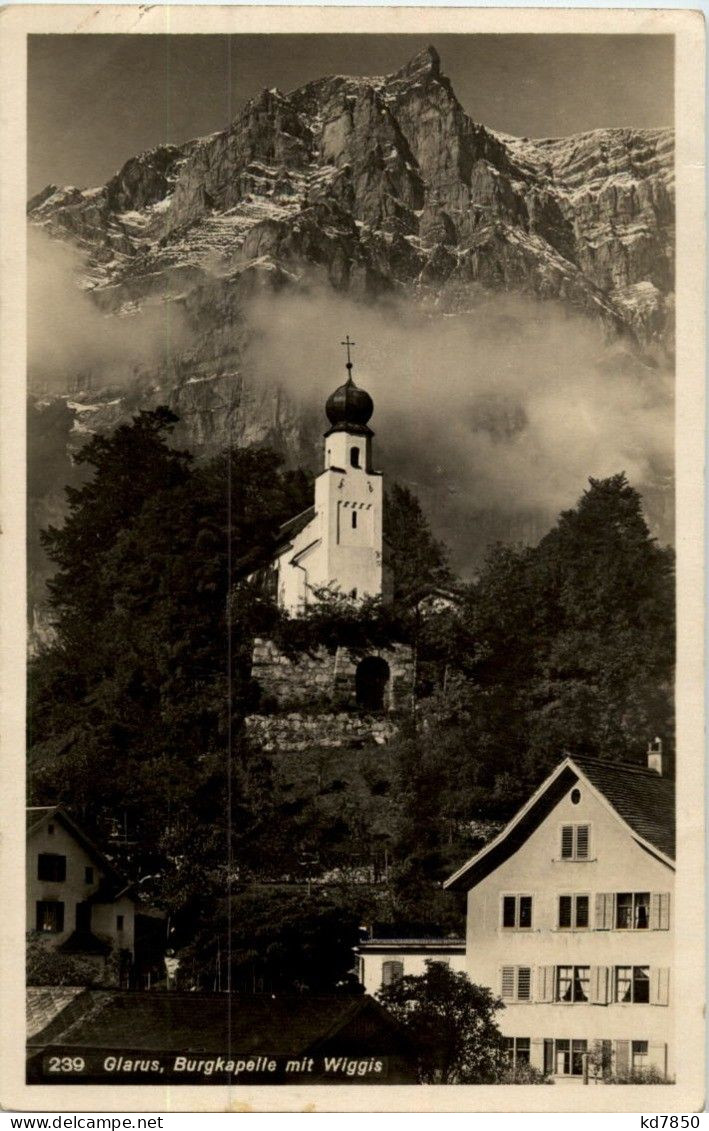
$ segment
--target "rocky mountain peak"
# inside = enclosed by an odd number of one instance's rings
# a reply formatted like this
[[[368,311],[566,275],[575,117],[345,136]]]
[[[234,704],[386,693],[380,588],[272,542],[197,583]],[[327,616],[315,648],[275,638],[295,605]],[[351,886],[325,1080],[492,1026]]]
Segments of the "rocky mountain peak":
[[[316,79],[291,92],[269,88],[247,103],[226,129],[176,145],[161,145],[129,159],[106,185],[90,188],[48,186],[28,202],[29,223],[50,237],[78,248],[85,263],[78,284],[103,314],[120,316],[172,303],[185,330],[185,343],[164,365],[119,375],[109,397],[70,397],[78,435],[111,427],[140,407],[168,401],[183,420],[181,441],[200,451],[215,451],[226,442],[272,445],[296,462],[311,463],[319,441],[318,428],[291,398],[261,390],[249,368],[250,329],[245,311],[256,293],[307,293],[313,279],[355,302],[404,298],[432,317],[464,318],[490,296],[515,294],[554,304],[599,325],[627,351],[656,363],[672,354],[674,233],[672,130],[601,129],[569,137],[530,140],[506,135],[471,120],[458,100],[434,47],[427,47],[390,76],[334,75]],[[107,384],[104,373],[87,374],[94,389]],[[66,373],[66,391],[75,386],[76,373]]]
[[[429,45],[418,53],[403,67],[392,76],[393,81],[404,79],[424,79],[428,77],[436,79],[440,77],[440,56],[434,47]]]

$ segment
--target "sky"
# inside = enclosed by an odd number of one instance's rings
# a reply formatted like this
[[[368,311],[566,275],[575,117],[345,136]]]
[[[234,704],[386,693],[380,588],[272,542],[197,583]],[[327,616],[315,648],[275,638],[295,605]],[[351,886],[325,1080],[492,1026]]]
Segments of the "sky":
[[[337,35],[164,36],[160,35],[48,35],[28,37],[28,190],[30,195],[51,183],[89,187],[105,183],[130,156],[165,142],[178,143],[225,128],[246,101],[267,86],[287,91],[329,73],[386,74],[396,70],[429,43],[436,47],[459,100],[473,119],[497,130],[526,137],[558,136],[604,127],[657,127],[673,125],[673,38],[669,36],[597,35],[446,35],[423,38],[416,35]]]

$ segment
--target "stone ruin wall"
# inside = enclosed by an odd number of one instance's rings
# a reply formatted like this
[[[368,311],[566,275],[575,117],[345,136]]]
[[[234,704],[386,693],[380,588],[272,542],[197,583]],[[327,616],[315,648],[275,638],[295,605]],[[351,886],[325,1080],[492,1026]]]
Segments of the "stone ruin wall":
[[[338,712],[357,709],[356,686],[356,673],[358,664],[364,657],[352,653],[342,646],[331,652],[322,646],[314,655],[303,655],[293,660],[283,654],[272,641],[257,639],[254,646],[252,665],[252,677],[260,687],[263,701],[276,710],[303,710],[332,706]],[[405,645],[395,645],[390,649],[373,650],[366,655],[381,657],[390,667],[389,679],[385,688],[383,708],[385,712],[400,711],[410,708],[413,683],[413,658],[411,648]]]

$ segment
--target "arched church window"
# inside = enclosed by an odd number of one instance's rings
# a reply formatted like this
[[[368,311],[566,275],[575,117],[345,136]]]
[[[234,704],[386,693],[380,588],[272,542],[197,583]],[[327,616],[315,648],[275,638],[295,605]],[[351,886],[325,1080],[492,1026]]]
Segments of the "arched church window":
[[[350,462],[352,467],[357,468],[360,466],[359,458],[360,450],[358,447],[352,447],[350,451]]]

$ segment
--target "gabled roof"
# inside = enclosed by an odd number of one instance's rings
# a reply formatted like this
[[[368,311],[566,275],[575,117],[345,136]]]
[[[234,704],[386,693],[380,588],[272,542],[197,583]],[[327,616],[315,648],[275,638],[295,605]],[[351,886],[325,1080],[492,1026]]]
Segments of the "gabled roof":
[[[596,789],[603,794],[621,818],[643,839],[655,847],[665,856],[673,860],[675,856],[675,790],[674,781],[642,766],[620,764],[584,757],[575,757],[574,762]]]
[[[128,895],[129,882],[121,872],[105,855],[91,839],[60,805],[54,806],[28,807],[26,811],[26,828],[28,837],[32,835],[44,824],[52,820],[58,821],[82,846],[91,858],[98,864],[105,874],[105,880],[101,889],[104,903],[116,898],[117,894]]]
[[[670,867],[674,867],[675,823],[674,782],[642,767],[582,757],[566,757],[499,834],[444,882],[444,888],[468,890],[482,880],[518,850],[576,782],[583,781],[604,800],[638,843],[654,856]]]
[[[372,997],[325,997],[179,993],[135,993],[116,991],[89,991],[79,1004],[54,1019],[27,1042],[31,1048],[59,1044],[63,1047],[128,1048],[135,1052],[223,1053],[230,1048],[247,1055],[300,1055],[313,1052],[351,1033],[365,1034],[373,1055],[391,1045],[398,1050],[409,1048],[409,1040],[394,1019]]]

